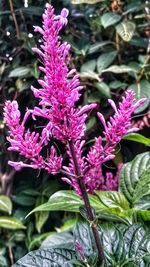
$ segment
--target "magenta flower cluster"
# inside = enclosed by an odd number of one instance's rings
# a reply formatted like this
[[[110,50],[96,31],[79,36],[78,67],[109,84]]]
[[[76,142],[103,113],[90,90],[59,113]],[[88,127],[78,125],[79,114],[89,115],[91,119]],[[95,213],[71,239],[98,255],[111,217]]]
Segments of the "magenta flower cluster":
[[[67,24],[68,10],[63,8],[60,15],[55,15],[53,7],[48,3],[43,18],[43,27],[34,27],[35,32],[39,32],[42,36],[43,42],[40,48],[33,48],[33,51],[39,55],[44,65],[38,68],[44,73],[43,79],[38,80],[40,87],[39,89],[31,87],[35,97],[39,99],[39,106],[27,111],[21,122],[17,101],[6,101],[4,112],[4,120],[9,129],[9,136],[7,139],[10,144],[9,150],[17,151],[25,160],[17,162],[9,161],[9,164],[17,170],[19,170],[24,167],[30,167],[34,169],[45,169],[51,174],[55,174],[61,172],[66,176],[61,178],[72,186],[78,194],[81,194],[78,184],[78,179],[74,162],[69,144],[73,145],[78,165],[83,179],[86,186],[87,192],[93,193],[95,189],[106,189],[117,190],[118,178],[114,178],[111,173],[107,173],[105,180],[102,174],[102,164],[105,162],[114,158],[115,147],[120,141],[124,135],[132,131],[137,131],[138,128],[131,128],[131,116],[135,109],[141,105],[145,100],[143,99],[135,103],[134,94],[132,90],[126,91],[118,108],[112,100],[108,100],[115,113],[107,123],[102,114],[98,113],[99,118],[104,127],[104,135],[106,142],[104,146],[101,136],[95,138],[95,142],[88,153],[89,154],[83,156],[83,147],[85,143],[84,139],[86,127],[85,123],[88,111],[96,107],[95,103],[78,108],[75,106],[81,95],[80,91],[84,88],[80,84],[79,76],[75,69],[69,69],[69,55],[70,45],[66,42],[63,43],[59,35],[61,29]],[[47,157],[43,158],[43,148],[48,145],[52,137],[62,142],[66,145],[66,149],[69,160],[68,166],[64,166],[62,156],[58,154],[57,146],[51,146]],[[25,125],[29,116],[32,116],[33,120],[40,116],[48,122],[40,134],[35,132],[31,132]]]

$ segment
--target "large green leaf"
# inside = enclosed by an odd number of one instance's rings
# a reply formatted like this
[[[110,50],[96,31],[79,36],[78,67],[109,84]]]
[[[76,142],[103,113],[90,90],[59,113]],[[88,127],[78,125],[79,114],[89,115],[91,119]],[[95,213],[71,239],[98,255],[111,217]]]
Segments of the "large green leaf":
[[[74,240],[79,240],[82,247],[84,251],[84,255],[87,257],[90,256],[96,252],[95,247],[95,246],[92,234],[91,228],[90,228],[88,223],[87,222],[79,221],[76,225],[73,232],[74,236]]]
[[[130,203],[132,207],[136,206],[141,208],[145,207],[147,199],[145,199],[145,196],[150,197],[149,190],[150,183],[150,179],[149,174],[144,174],[145,171],[147,169],[150,167],[150,152],[147,152],[136,156],[134,160],[124,165],[121,171],[120,177],[119,188],[122,193],[123,193]],[[143,174],[145,175],[143,177],[142,174]]]
[[[54,211],[58,210],[74,212],[79,212],[79,208],[82,204],[83,206],[83,202],[75,192],[70,190],[59,191],[55,193],[50,197],[49,201],[37,207],[29,213],[29,215],[34,212],[39,211]]]
[[[26,227],[17,219],[13,217],[0,216],[0,227],[12,230],[21,229],[26,229]]]
[[[118,192],[108,191],[99,191],[101,192],[96,191],[96,195],[89,195],[89,197],[91,205],[95,210],[99,218],[103,219],[107,219],[115,221],[120,221],[126,223],[132,223],[132,218],[133,210],[129,208],[129,206],[128,202],[122,194]],[[28,214],[28,216],[34,212],[51,211],[59,210],[73,212],[79,212],[80,207],[84,205],[83,201],[80,198],[74,191],[70,191],[69,190],[65,191],[59,191],[51,196],[49,201],[37,207]]]
[[[142,209],[149,209],[150,207],[150,175],[150,169],[149,167],[142,175],[141,175],[139,180],[135,187],[135,188],[133,196],[133,201],[134,207],[136,207]],[[150,164],[149,166],[150,167]]]
[[[116,225],[116,226],[107,223],[100,226],[104,250],[107,263],[107,267],[117,266],[121,267],[123,266],[130,267],[132,266],[137,267],[135,266],[142,267],[149,267],[150,265],[150,260],[148,264],[147,266],[147,262],[146,258],[150,255],[149,249],[150,243],[150,232],[146,225],[140,224],[133,224],[133,225],[129,227],[125,227],[124,225]]]
[[[105,223],[98,225],[99,232],[102,243],[104,250],[105,258],[107,267],[121,267],[125,266],[132,267],[130,266],[149,267],[150,265],[150,260],[147,266],[147,260],[150,255],[149,247],[150,245],[150,229],[146,225],[138,223],[139,224],[135,223],[131,226],[127,226],[123,224],[116,224],[116,225],[108,223]],[[84,255],[88,258],[92,254],[94,257],[96,252],[95,245],[89,224],[81,221],[75,226],[74,237],[75,240],[80,240],[81,245],[84,251]]]
[[[35,222],[36,228],[38,232],[39,233],[40,233],[43,226],[47,220],[49,216],[49,212],[47,211],[42,211],[40,212],[36,212],[35,215]],[[45,202],[45,199],[43,195],[41,195],[37,198],[36,202],[36,206],[40,206],[38,205],[41,204]]]
[[[0,210],[8,213],[11,214],[12,208],[12,203],[9,197],[8,197],[4,195],[0,195]]]
[[[30,68],[26,67],[22,67],[24,66],[20,67],[19,67],[15,69],[10,72],[9,77],[23,77],[29,74],[30,72]]]
[[[114,12],[115,13],[111,12],[107,12],[109,13],[104,13],[101,18],[101,22],[104,28],[106,28],[115,24],[120,21],[121,17],[121,16],[117,14]]]
[[[112,208],[119,208],[121,212],[122,211],[127,210],[131,207],[129,207],[129,203],[125,197],[121,192],[111,191],[95,191],[97,196],[98,196],[100,200],[107,208],[111,207]]]
[[[114,60],[117,54],[117,51],[112,51],[110,52],[103,53],[98,57],[97,62],[97,69],[98,73],[100,73],[110,65]]]
[[[103,70],[102,72],[110,72],[118,74],[132,72],[136,73],[138,71],[134,68],[126,65],[119,65],[121,66],[117,65],[114,65],[110,66],[110,67]]]
[[[42,242],[41,248],[59,248],[57,247],[61,248],[74,249],[74,240],[73,235],[72,233],[68,231],[63,231],[65,232],[62,232],[50,235]]]
[[[148,138],[140,134],[136,133],[130,133],[132,134],[125,135],[123,139],[125,140],[129,140],[144,144],[147,146],[150,146],[150,138]]]
[[[53,249],[41,249],[31,252],[26,255],[15,264],[11,267],[47,267],[55,267],[59,266],[60,267],[73,267],[73,266],[69,261],[76,258],[76,253],[72,250],[66,249],[62,249],[57,248]]]

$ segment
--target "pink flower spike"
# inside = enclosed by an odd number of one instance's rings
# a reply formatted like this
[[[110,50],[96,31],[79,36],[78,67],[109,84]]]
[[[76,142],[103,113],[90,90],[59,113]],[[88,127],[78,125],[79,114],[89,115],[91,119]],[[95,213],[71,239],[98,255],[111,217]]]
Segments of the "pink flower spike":
[[[134,108],[135,110],[140,106],[147,101],[147,98],[143,98],[141,99],[134,104]]]
[[[32,48],[32,51],[36,53],[41,57],[45,56],[44,55],[44,53],[39,49],[35,47],[36,48]]]
[[[106,129],[106,122],[104,117],[99,111],[97,114],[104,127],[105,131]]]
[[[86,105],[81,108],[78,112],[78,116],[80,116],[88,111],[97,107],[97,104],[95,103],[91,103],[93,104]]]
[[[62,24],[60,25],[63,26],[65,25],[66,26],[68,22],[68,19],[67,18],[69,14],[69,10],[65,8],[63,8],[60,14],[61,15],[55,16],[55,20],[60,20],[58,21]]]
[[[133,133],[139,131],[139,128],[132,128],[128,130],[127,129],[127,134]]]
[[[115,103],[112,99],[108,99],[109,104],[112,106],[113,110],[117,113],[118,111]]]
[[[39,32],[42,36],[44,33],[44,32],[42,28],[38,26],[33,26],[34,28],[34,32]]]
[[[13,167],[16,171],[18,171],[25,167],[34,168],[32,169],[37,169],[37,166],[26,164],[25,165],[22,161],[18,162],[8,161],[8,164]]]

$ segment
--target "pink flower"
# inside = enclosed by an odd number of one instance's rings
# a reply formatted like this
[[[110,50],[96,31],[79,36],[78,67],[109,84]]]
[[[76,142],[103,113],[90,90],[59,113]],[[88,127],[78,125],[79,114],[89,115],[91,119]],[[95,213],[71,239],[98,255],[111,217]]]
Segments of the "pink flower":
[[[41,154],[43,148],[45,144],[48,141],[49,137],[47,137],[47,131],[51,128],[49,124],[47,124],[47,125],[42,132],[41,136],[40,137],[39,133],[31,132],[30,133],[30,129],[26,130],[25,129],[24,125],[27,118],[26,113],[21,125],[20,122],[20,113],[18,109],[18,105],[16,101],[6,101],[4,111],[4,120],[10,131],[10,136],[6,138],[9,142],[11,146],[7,149],[14,151],[19,152],[19,154],[29,160],[29,163],[23,163],[22,161],[18,162],[14,162],[10,161],[8,163],[17,170],[19,170],[23,168],[24,167],[30,167],[34,169],[45,169],[50,173],[54,174],[58,172],[60,170],[62,162],[62,157],[56,155],[56,151],[54,147],[51,148],[51,152],[49,158],[46,160],[44,160],[42,155]]]
[[[59,33],[63,26],[67,25],[67,18],[69,13],[67,9],[63,9],[60,15],[54,15],[54,10],[51,5],[47,4],[47,8],[43,16],[43,28],[38,27],[34,27],[36,32],[37,31],[41,33],[43,38],[43,44],[41,45],[41,49],[33,48],[33,51],[37,53],[42,59],[44,66],[40,67],[40,70],[44,72],[44,79],[38,81],[41,87],[40,89],[32,88],[34,95],[40,99],[39,105],[43,105],[45,110],[38,108],[38,115],[36,107],[32,112],[34,116],[40,115],[42,117],[46,117],[51,121],[52,125],[52,133],[55,138],[64,142],[71,140],[75,141],[84,135],[85,127],[85,120],[87,116],[85,112],[79,115],[79,110],[74,107],[75,103],[79,100],[80,94],[79,92],[83,87],[80,85],[79,76],[74,69],[70,71],[68,66],[69,62],[68,54],[69,56],[70,45],[66,42],[62,43],[59,36]],[[97,105],[94,104],[94,106],[90,105],[88,106],[92,108]]]

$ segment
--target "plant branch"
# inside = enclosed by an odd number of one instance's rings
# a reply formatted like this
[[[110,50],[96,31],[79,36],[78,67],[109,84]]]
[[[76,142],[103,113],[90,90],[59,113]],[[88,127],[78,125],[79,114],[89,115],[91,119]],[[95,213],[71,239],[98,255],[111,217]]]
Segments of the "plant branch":
[[[90,204],[89,198],[87,193],[86,190],[85,183],[84,185],[83,175],[81,174],[77,159],[75,151],[73,142],[71,141],[69,141],[69,144],[70,150],[74,164],[77,177],[79,185],[82,195],[83,201],[84,201],[87,213],[88,219],[90,221],[91,225],[91,227],[95,241],[98,252],[99,263],[102,264],[104,263],[104,254],[102,245],[99,234],[97,227],[98,226],[94,223],[96,219],[93,213],[92,208]]]
[[[12,0],[9,0],[11,14],[13,18],[16,30],[17,38],[18,40],[20,36],[19,28],[16,17],[14,10],[13,4]]]

